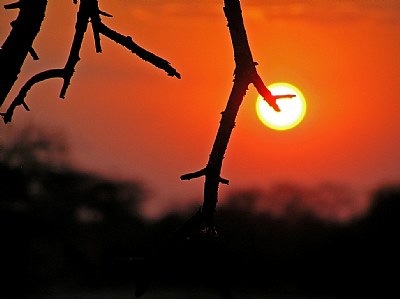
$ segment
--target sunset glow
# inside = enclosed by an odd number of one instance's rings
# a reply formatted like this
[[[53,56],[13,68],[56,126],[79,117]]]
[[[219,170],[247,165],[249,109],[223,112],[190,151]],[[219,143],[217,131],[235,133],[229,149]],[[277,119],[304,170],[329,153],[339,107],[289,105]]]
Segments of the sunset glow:
[[[396,95],[400,93],[400,60],[396,59],[400,50],[400,1],[375,1],[369,0],[341,1],[300,1],[241,1],[248,40],[259,75],[265,83],[286,82],[293,84],[304,94],[307,107],[303,120],[286,131],[271,129],[258,119],[255,105],[268,105],[259,98],[255,88],[250,87],[240,108],[222,171],[233,184],[221,187],[221,201],[234,188],[258,187],[262,189],[279,182],[292,182],[300,185],[313,186],[322,182],[340,182],[354,188],[360,195],[351,205],[362,208],[372,187],[400,179],[400,147],[398,115],[400,108]],[[198,203],[194,198],[202,196],[203,180],[180,181],[180,175],[195,170],[206,162],[217,131],[220,119],[232,88],[234,57],[222,1],[182,1],[101,1],[100,8],[115,17],[102,19],[112,29],[129,36],[139,45],[169,61],[182,75],[182,80],[172,78],[106,38],[102,38],[103,53],[95,54],[91,29],[86,34],[80,59],[65,100],[59,102],[60,80],[41,82],[29,91],[26,101],[31,113],[19,108],[14,115],[13,125],[33,124],[63,132],[69,144],[71,162],[83,169],[113,177],[138,180],[146,184],[150,193],[142,212],[151,217],[156,217],[169,210]],[[71,1],[49,1],[42,31],[33,45],[41,60],[35,61],[28,57],[14,89],[0,112],[4,112],[23,84],[35,74],[44,70],[63,66],[71,46],[78,7]],[[0,40],[4,40],[12,28],[9,24],[16,18],[17,10],[0,9]],[[277,100],[281,107],[299,98]],[[8,126],[0,126],[0,139],[10,130]],[[0,8],[15,1],[0,0]]]
[[[277,99],[277,103],[281,110],[280,112],[275,111],[261,96],[258,97],[256,107],[257,113],[260,120],[267,126],[276,130],[287,130],[296,127],[304,118],[306,111],[306,101],[301,91],[294,86],[288,83],[275,83],[267,87],[273,95],[283,95],[290,94],[296,96],[292,98]]]

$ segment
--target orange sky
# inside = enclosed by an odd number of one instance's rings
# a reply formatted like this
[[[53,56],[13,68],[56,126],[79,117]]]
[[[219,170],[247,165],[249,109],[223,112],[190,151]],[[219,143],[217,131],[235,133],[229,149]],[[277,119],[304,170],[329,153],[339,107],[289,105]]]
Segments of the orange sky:
[[[259,73],[267,84],[285,80],[301,89],[308,103],[308,112],[302,124],[290,131],[272,131],[259,122],[255,111],[256,91],[250,88],[241,107],[224,162],[222,176],[231,180],[231,186],[221,186],[222,194],[245,187],[261,187],[284,181],[313,185],[326,181],[343,182],[358,191],[366,191],[381,183],[400,180],[399,138],[400,124],[398,120],[400,87],[400,4],[397,0],[287,1],[241,0],[249,42]],[[36,86],[27,97],[31,113],[18,109],[13,120],[14,125],[33,122],[64,131],[70,141],[72,160],[81,167],[110,175],[141,180],[149,190],[150,214],[179,205],[190,199],[201,204],[203,180],[180,182],[179,176],[205,166],[232,84],[233,53],[225,18],[222,11],[223,1],[143,1],[118,0],[114,1],[99,1],[102,9],[114,15],[113,19],[102,18],[107,25],[133,38],[136,42],[166,59],[181,73],[182,79],[167,77],[165,73],[142,61],[125,49],[106,39],[102,38],[103,54],[95,54],[91,29],[87,34],[80,62],[65,100],[57,99],[62,82],[54,80]],[[62,67],[66,60],[72,38],[77,7],[66,1],[50,1],[42,32],[35,43],[35,48],[41,58],[39,62],[28,61],[17,87],[34,73],[50,67]],[[10,28],[7,24],[15,17],[15,12],[0,10],[0,37],[2,43]],[[0,0],[1,6],[11,1]],[[1,110],[9,105],[10,97]]]

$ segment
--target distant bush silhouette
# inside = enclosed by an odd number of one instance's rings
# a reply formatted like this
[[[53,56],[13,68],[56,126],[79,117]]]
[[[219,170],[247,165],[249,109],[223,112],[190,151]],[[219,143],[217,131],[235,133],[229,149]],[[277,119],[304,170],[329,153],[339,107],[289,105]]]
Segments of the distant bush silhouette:
[[[2,239],[2,261],[0,267],[4,284],[0,291],[0,296],[16,294],[46,287],[67,277],[73,281],[93,277],[102,260],[113,255],[136,251],[132,249],[134,242],[128,239],[139,237],[146,233],[142,230],[141,221],[137,215],[144,193],[143,188],[135,182],[112,181],[95,175],[80,172],[71,168],[65,161],[63,155],[67,154],[68,146],[61,140],[51,139],[52,136],[32,125],[12,135],[13,141],[1,142],[0,171],[1,175],[0,186],[0,223]],[[92,275],[87,276],[89,268],[93,270]]]
[[[216,223],[220,228],[220,237],[216,239],[198,239],[194,237],[178,244],[173,251],[161,257],[151,269],[157,272],[153,283],[179,288],[191,286],[213,288],[225,295],[237,289],[275,295],[309,296],[343,298],[355,297],[384,298],[386,294],[396,291],[397,281],[392,272],[398,269],[399,262],[397,238],[400,192],[399,185],[379,187],[371,198],[371,207],[365,215],[348,222],[326,222],[311,211],[303,214],[294,221],[292,212],[280,214],[261,213],[256,209],[264,195],[256,190],[233,194],[219,210]],[[0,223],[2,239],[2,257],[0,271],[4,279],[0,294],[2,298],[21,298],[55,290],[97,289],[101,287],[117,288],[123,286],[132,287],[132,282],[139,281],[149,268],[134,257],[151,257],[153,250],[168,240],[171,230],[185,222],[186,215],[170,214],[156,221],[149,222],[136,213],[144,195],[142,188],[137,183],[112,181],[66,167],[53,167],[49,159],[36,159],[27,165],[40,165],[40,171],[33,167],[16,167],[4,160],[0,160],[0,172],[6,174],[0,182]],[[33,155],[23,155],[24,159]]]

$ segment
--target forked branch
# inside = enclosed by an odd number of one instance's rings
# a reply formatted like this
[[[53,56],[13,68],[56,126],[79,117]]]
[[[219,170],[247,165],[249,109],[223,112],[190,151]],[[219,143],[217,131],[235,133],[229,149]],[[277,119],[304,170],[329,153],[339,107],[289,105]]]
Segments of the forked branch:
[[[18,94],[5,113],[0,113],[3,118],[4,122],[7,123],[11,121],[14,111],[17,106],[22,105],[27,111],[31,111],[25,101],[26,96],[29,90],[36,84],[43,81],[53,78],[65,78],[65,69],[50,69],[52,70],[47,70],[37,74],[30,78],[24,85],[20,90]]]
[[[240,106],[247,91],[249,84],[253,84],[258,92],[271,107],[277,111],[280,111],[279,107],[275,101],[279,98],[291,98],[295,95],[282,95],[276,96],[272,95],[257,72],[256,67],[257,63],[253,59],[249,45],[243,19],[239,0],[225,0],[224,12],[228,22],[228,26],[234,51],[235,69],[234,83],[225,109],[223,113],[213,147],[207,165],[203,170],[189,174],[183,175],[180,179],[189,179],[199,177],[193,174],[203,174],[204,169],[205,180],[204,191],[204,199],[202,209],[203,223],[210,231],[214,231],[213,226],[213,218],[218,200],[218,192],[219,184],[225,182],[221,177],[222,164],[232,131],[235,126],[235,120]]]
[[[81,0],[80,2],[75,29],[75,33],[68,58],[64,68],[45,71],[37,74],[27,81],[9,107],[5,113],[0,113],[6,123],[11,121],[14,111],[17,106],[22,105],[28,110],[25,100],[28,91],[36,84],[42,81],[53,78],[63,78],[63,83],[60,93],[60,98],[65,98],[66,93],[69,86],[77,64],[80,59],[79,55],[89,22],[91,22],[93,31],[96,53],[102,53],[100,34],[101,34],[128,49],[142,59],[165,71],[168,76],[174,76],[180,79],[180,74],[172,67],[168,61],[146,50],[135,43],[131,37],[122,35],[106,26],[102,21],[100,15],[111,17],[111,15],[100,10],[98,4],[98,0]],[[30,45],[26,51],[30,53],[34,59],[38,58],[36,53]],[[27,0],[20,0],[20,2],[11,4],[6,8],[19,8],[21,2]],[[78,1],[72,1],[76,4]],[[15,83],[15,79],[11,85]],[[0,101],[1,99],[1,91],[0,93]]]
[[[250,84],[254,85],[259,93],[275,110],[279,111],[279,107],[276,103],[276,99],[286,97],[292,97],[295,95],[273,96],[265,85],[255,68],[256,64],[253,60],[248,41],[243,21],[241,8],[239,0],[224,0],[225,5],[224,10],[228,25],[234,51],[234,58],[236,67],[233,86],[225,109],[223,113],[217,133],[207,165],[200,170],[182,175],[180,180],[189,180],[205,176],[204,193],[204,198],[202,207],[198,212],[179,228],[175,231],[166,244],[155,258],[159,259],[169,255],[179,244],[188,239],[194,238],[206,239],[215,238],[217,234],[213,221],[215,211],[218,200],[218,189],[220,183],[228,184],[228,180],[221,178],[222,163],[232,131],[235,126],[235,120],[240,106]],[[136,296],[140,296],[145,292],[149,282],[144,278],[144,283],[139,286],[136,292]],[[156,272],[152,268],[150,272]]]
[[[2,106],[17,79],[28,53],[35,59],[38,59],[38,56],[32,47],[34,40],[39,32],[44,18],[47,5],[47,0],[20,0],[10,4],[4,5],[4,9],[19,9],[19,13],[17,18],[11,22],[12,30],[0,48],[0,107]]]

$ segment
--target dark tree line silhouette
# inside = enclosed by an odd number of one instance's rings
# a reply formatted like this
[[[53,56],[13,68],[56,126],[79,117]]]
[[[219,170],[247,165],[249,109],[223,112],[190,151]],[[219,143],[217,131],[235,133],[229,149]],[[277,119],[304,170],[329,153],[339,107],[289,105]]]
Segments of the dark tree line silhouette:
[[[219,238],[191,238],[175,246],[173,251],[154,259],[153,251],[169,242],[171,230],[186,222],[187,214],[166,214],[161,219],[150,221],[137,213],[147,194],[139,183],[115,181],[79,171],[70,167],[64,158],[68,152],[68,145],[50,132],[32,126],[12,135],[15,141],[1,142],[0,171],[2,175],[0,182],[0,232],[2,237],[0,267],[2,282],[0,290],[0,298],[39,298],[45,295],[55,296],[70,292],[128,289],[133,295],[134,283],[140,285],[147,272],[151,271],[152,285],[159,288],[207,288],[227,298],[234,293],[242,293],[244,297],[260,293],[272,296],[298,296],[322,298],[387,298],[398,294],[396,272],[399,266],[399,247],[398,240],[400,185],[381,186],[373,194],[369,210],[363,215],[343,223],[324,220],[315,214],[289,211],[278,216],[255,208],[258,191],[231,194],[218,210],[215,222],[219,229]],[[151,268],[141,257],[153,257]],[[37,136],[27,140],[26,135]],[[21,144],[17,148],[9,144]]]

